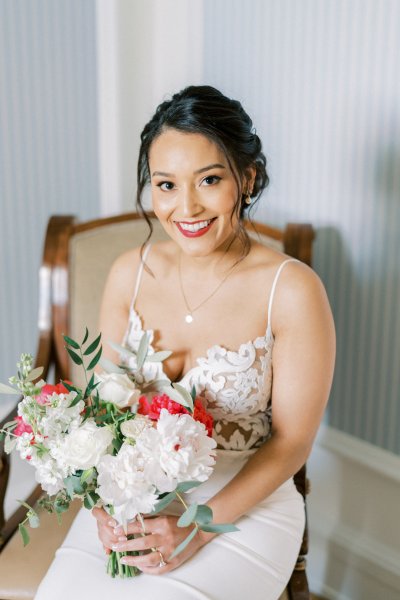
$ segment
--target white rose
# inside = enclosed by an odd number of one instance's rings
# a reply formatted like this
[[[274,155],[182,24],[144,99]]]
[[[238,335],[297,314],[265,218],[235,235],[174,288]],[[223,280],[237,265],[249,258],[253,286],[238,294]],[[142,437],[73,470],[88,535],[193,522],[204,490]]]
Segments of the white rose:
[[[135,418],[122,422],[120,428],[122,433],[126,438],[135,439],[148,427],[153,427],[153,423],[147,416],[141,415],[136,415]]]
[[[113,439],[113,434],[108,427],[98,427],[95,423],[93,419],[87,419],[80,427],[74,430],[65,437],[60,448],[60,453],[63,462],[74,469],[88,469],[97,465],[101,458],[106,452]]]
[[[100,398],[107,402],[111,402],[119,408],[123,408],[134,405],[136,404],[141,393],[135,386],[135,385],[126,374],[112,373],[103,373],[101,374],[96,374],[96,381],[100,382],[97,388]]]

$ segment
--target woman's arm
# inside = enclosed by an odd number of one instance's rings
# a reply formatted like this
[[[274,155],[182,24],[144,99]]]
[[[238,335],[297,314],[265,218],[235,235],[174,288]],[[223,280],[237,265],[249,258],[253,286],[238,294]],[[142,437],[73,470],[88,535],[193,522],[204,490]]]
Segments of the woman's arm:
[[[285,267],[276,290],[272,311],[271,325],[275,339],[273,350],[272,425],[272,436],[248,461],[242,470],[215,496],[207,503],[213,511],[215,522],[233,522],[253,506],[268,496],[284,482],[296,473],[305,462],[309,454],[328,399],[333,375],[335,352],[335,335],[332,315],[324,287],[315,273],[306,266],[293,263]],[[200,532],[205,543],[214,535]]]

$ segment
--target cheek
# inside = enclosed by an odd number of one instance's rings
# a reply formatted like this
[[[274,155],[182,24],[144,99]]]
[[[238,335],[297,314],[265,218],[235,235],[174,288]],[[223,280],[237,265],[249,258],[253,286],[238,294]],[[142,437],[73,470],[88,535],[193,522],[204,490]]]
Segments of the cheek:
[[[156,215],[159,219],[163,219],[167,218],[173,209],[174,204],[170,195],[169,194],[168,198],[161,196],[159,192],[154,192],[152,195],[152,204],[153,210]]]

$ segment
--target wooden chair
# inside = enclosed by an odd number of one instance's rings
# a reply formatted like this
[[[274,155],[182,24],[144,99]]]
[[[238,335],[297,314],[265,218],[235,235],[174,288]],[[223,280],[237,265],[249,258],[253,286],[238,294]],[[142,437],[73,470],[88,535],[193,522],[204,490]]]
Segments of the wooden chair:
[[[144,219],[134,213],[80,223],[72,216],[52,216],[49,221],[44,247],[43,262],[39,276],[39,339],[35,365],[44,367],[44,378],[52,371],[56,382],[61,378],[73,380],[77,385],[82,384],[80,371],[69,359],[64,347],[62,334],[67,333],[73,338],[80,338],[86,325],[95,334],[102,292],[108,272],[115,258],[128,249],[141,244],[147,236],[148,227]],[[44,514],[40,528],[32,531],[31,545],[24,552],[18,533],[18,523],[25,517],[25,511],[22,507],[6,519],[4,513],[4,498],[7,487],[10,464],[1,442],[0,454],[0,600],[25,600],[33,598],[38,585],[51,562],[55,551],[62,541],[78,508],[69,511],[59,528],[53,515]],[[249,235],[311,265],[313,230],[309,224],[290,224],[283,230],[256,223],[252,225],[246,222]],[[305,568],[308,545],[307,525],[296,565],[287,588],[279,600],[310,600]],[[294,477],[295,484],[305,499],[307,491],[305,465]],[[166,235],[157,220],[153,219],[154,230],[151,241],[165,239]],[[38,485],[26,500],[32,506],[42,494]],[[15,409],[2,422],[10,421],[17,414]],[[24,562],[22,579],[20,564]]]

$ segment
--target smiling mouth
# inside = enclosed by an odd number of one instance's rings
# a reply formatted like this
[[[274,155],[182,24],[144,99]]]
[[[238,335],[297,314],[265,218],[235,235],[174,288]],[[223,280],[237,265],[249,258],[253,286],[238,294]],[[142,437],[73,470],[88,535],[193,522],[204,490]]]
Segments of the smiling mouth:
[[[211,219],[193,222],[176,221],[175,223],[179,230],[187,237],[194,237],[202,235],[208,231],[214,221],[215,221],[216,217]]]

